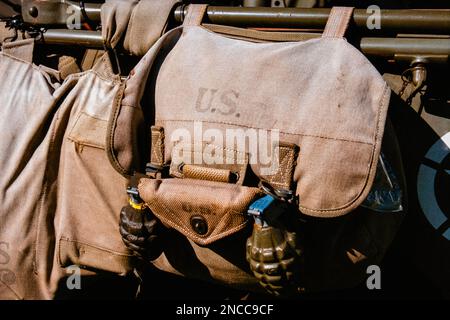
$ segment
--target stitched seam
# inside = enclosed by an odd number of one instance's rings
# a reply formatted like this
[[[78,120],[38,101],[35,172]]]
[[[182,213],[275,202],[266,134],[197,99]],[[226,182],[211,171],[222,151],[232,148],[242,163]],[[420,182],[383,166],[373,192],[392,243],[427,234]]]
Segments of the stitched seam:
[[[209,144],[207,145],[211,146],[216,149],[221,149],[227,151],[231,151],[235,153],[236,155],[240,155],[244,156],[239,159],[241,159],[246,163],[240,164],[234,164],[234,163],[231,165],[236,165],[240,167],[239,175],[239,180],[244,176],[247,164],[248,165],[249,160],[247,154],[233,149],[219,147],[213,144]],[[173,171],[177,173],[176,177],[184,177],[183,173],[179,173],[175,167]],[[203,152],[197,151],[195,151],[195,147],[193,151],[191,148],[191,154],[202,154],[203,156]],[[233,158],[229,157],[225,154],[225,159],[227,159],[234,160],[234,156]],[[172,153],[175,148],[176,147],[172,147]],[[196,144],[192,145],[190,146],[196,146],[194,145]]]
[[[38,246],[40,242],[40,226],[43,213],[43,209],[44,203],[48,195],[49,182],[48,179],[48,164],[47,162],[43,181],[41,191],[37,208],[38,215],[36,224],[36,234],[33,245],[34,247],[33,268],[34,273],[38,275]],[[53,154],[54,145],[56,139],[57,125],[53,125],[52,130],[51,136],[48,149],[49,154]],[[61,108],[55,111],[55,119],[58,119]]]
[[[351,200],[345,205],[337,208],[317,210],[318,209],[312,209],[299,205],[299,209],[305,209],[312,212],[318,212],[316,213],[324,212],[341,211],[353,205],[353,204],[361,195],[364,191],[367,185],[369,178],[369,174],[373,166],[375,149],[376,149],[377,143],[374,143],[372,150],[372,157],[369,163],[370,165],[367,170],[365,175],[366,177],[364,185],[362,189],[358,195]],[[389,91],[389,88],[387,84],[385,84],[385,89],[383,94],[379,102],[380,107],[378,111],[377,118],[378,116],[376,135],[376,142],[379,141],[379,134],[381,122],[382,105],[386,96]]]
[[[67,139],[79,144],[92,147],[103,149],[105,149],[105,145],[96,144],[76,137],[73,133],[82,116],[84,115],[92,118],[99,121],[106,122],[107,124],[107,120],[102,119],[95,116],[93,116],[84,111],[81,111],[77,116],[76,120],[69,133],[67,137]]]
[[[150,162],[159,165],[163,165],[164,163],[164,156],[165,148],[163,140],[164,140],[164,135],[161,128],[161,130],[160,130],[153,128],[151,130],[152,141],[151,144],[151,157]]]
[[[322,37],[326,38],[330,37],[331,38],[343,38],[350,22],[351,16],[353,12],[353,8],[343,7],[333,7],[331,10],[329,20],[326,25],[323,33]]]
[[[279,149],[287,150],[287,151],[282,159],[281,158],[279,169],[280,173],[278,172],[273,175],[272,176],[271,174],[272,178],[269,178],[269,182],[278,186],[289,188],[289,182],[285,181],[287,180],[287,175],[290,175],[288,171],[289,167],[290,158],[293,156],[293,149],[287,146],[279,146]]]
[[[369,145],[373,146],[373,144],[369,142],[354,140],[347,139],[341,138],[337,138],[322,136],[307,134],[299,133],[295,133],[283,131],[280,131],[280,133],[289,135],[293,135],[309,137],[324,139],[339,141],[346,142],[356,143]],[[238,127],[243,127],[247,128],[256,129],[267,130],[262,128],[252,126],[237,124],[229,122],[217,121],[211,121],[209,120],[204,123],[212,123],[221,124],[232,125]],[[176,119],[159,119],[158,122],[195,122],[198,120],[192,119],[182,120]]]
[[[111,119],[108,124],[108,129],[107,133],[106,138],[107,139],[106,144],[108,147],[108,157],[111,163],[116,170],[123,175],[125,175],[129,172],[123,168],[120,164],[114,152],[114,141],[115,143],[114,137],[115,129],[120,111],[122,107],[121,103],[125,87],[125,82],[123,82],[116,95],[113,104],[114,112],[111,113]]]
[[[278,178],[278,179],[282,180],[277,183],[279,183],[284,186],[285,186],[289,183],[287,182],[286,181],[288,174],[289,176],[289,171],[288,173],[290,159],[293,155],[293,150],[290,149],[290,148],[282,146],[278,148],[287,150],[287,152],[281,161],[281,165],[280,166],[281,170],[281,174]]]
[[[0,278],[0,282],[15,295],[16,298],[20,300],[21,300],[25,299],[20,295],[14,290],[13,291],[12,287],[7,284],[2,280]]]
[[[151,210],[156,215],[163,221],[175,229],[183,233],[182,230],[191,237],[193,241],[203,244],[208,244],[218,239],[218,238],[222,238],[231,234],[230,232],[235,232],[241,229],[249,221],[247,220],[237,226],[222,232],[214,236],[205,236],[205,238],[202,238],[183,225],[181,224],[177,224],[171,220],[162,215],[156,213],[158,210]],[[176,214],[168,207],[162,202],[158,200],[158,204],[163,207],[170,216],[176,221],[178,218]],[[223,215],[219,222],[227,215],[231,212],[237,212],[233,210],[229,210]],[[157,202],[156,197],[154,200],[147,204],[151,206]],[[236,213],[241,215],[245,218],[242,213]],[[212,234],[216,228],[210,233]]]
[[[110,249],[104,248],[100,246],[94,245],[88,242],[81,240],[82,241],[78,240],[70,239],[63,236],[60,238],[60,242],[64,241],[68,242],[75,243],[83,245],[100,250],[106,252],[110,253],[123,257],[127,258],[128,257],[132,257],[132,255],[127,254],[120,252],[115,251]]]

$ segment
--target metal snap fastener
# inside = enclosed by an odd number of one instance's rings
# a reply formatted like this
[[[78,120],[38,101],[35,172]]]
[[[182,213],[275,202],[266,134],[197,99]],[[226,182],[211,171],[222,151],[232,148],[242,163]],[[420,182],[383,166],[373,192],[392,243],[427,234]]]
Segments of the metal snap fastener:
[[[193,229],[197,234],[202,235],[206,234],[208,231],[208,226],[206,220],[201,216],[193,216],[190,220],[191,225]]]
[[[38,15],[38,9],[34,6],[32,7],[30,7],[29,10],[29,15],[34,18],[36,18]]]

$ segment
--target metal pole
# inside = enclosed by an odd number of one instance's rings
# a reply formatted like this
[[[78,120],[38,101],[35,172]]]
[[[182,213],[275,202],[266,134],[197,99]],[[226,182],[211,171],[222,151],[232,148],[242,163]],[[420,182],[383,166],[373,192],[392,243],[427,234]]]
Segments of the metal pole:
[[[246,7],[265,7],[270,6],[270,0],[244,0],[243,2],[243,6]]]
[[[365,54],[370,56],[387,57],[393,57],[397,54],[422,55],[443,55],[450,56],[450,39],[434,39],[412,38],[362,38],[360,45],[361,51]]]
[[[306,29],[323,29],[327,21],[331,9],[323,8],[286,8],[264,7],[236,7],[208,6],[205,21],[217,24],[245,27],[297,28]],[[426,9],[380,10],[380,29],[369,29],[366,24],[374,19],[371,12],[367,13],[366,9],[355,9],[353,15],[353,24],[364,33],[392,34],[401,33],[428,34],[450,34],[450,9],[432,10]],[[67,21],[67,6],[71,6],[79,11],[79,5],[77,1],[61,0],[61,2],[28,0],[22,0],[22,9],[25,22],[40,25],[64,25]],[[101,3],[85,3],[85,9],[87,14],[92,21],[100,21]],[[182,22],[187,12],[187,6],[181,5],[175,9],[174,18],[178,23]],[[31,16],[29,12],[36,12],[37,16]],[[258,0],[253,0],[256,4]]]
[[[49,29],[44,33],[42,38],[38,43],[51,44],[62,45],[81,46],[91,48],[103,48],[104,44],[101,32],[93,31],[79,30],[57,29]]]
[[[450,39],[435,39],[413,38],[362,38],[360,44],[360,49],[364,54],[369,56],[391,58],[398,54],[406,54],[429,55],[450,56]],[[94,48],[103,48],[103,40],[100,32],[79,30],[55,29],[49,29],[44,33],[42,42],[48,44],[77,45]]]
[[[81,14],[81,2],[77,1],[64,0],[56,1],[44,0],[40,1],[32,0],[22,0],[21,10],[24,21],[31,24],[44,26],[45,25],[66,25],[71,21],[75,14],[80,15],[81,21],[85,22],[84,15]],[[101,3],[86,3],[84,6],[84,11],[89,20],[98,22],[100,21]]]
[[[319,29],[323,29],[329,16],[330,9],[322,8],[283,8],[253,7],[231,7],[209,6],[207,10],[207,15],[206,20],[211,23],[244,27],[266,27],[289,28]],[[420,9],[398,10],[381,10],[380,14],[381,29],[368,29],[367,22],[373,18],[372,13],[367,13],[365,9],[355,9],[353,15],[353,21],[356,26],[367,32],[390,33],[409,33],[450,34],[450,10],[445,9],[439,10],[424,10]],[[179,6],[175,11],[175,20],[181,23],[187,12],[187,6]]]

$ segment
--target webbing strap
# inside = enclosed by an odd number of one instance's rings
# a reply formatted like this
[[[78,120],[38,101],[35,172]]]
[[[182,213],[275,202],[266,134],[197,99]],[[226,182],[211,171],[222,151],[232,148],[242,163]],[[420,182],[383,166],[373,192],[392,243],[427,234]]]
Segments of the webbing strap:
[[[323,33],[321,37],[328,38],[340,38],[344,37],[350,21],[354,8],[352,7],[332,7],[330,14]]]
[[[208,5],[200,5],[192,4],[188,6],[188,12],[185,18],[184,17],[183,25],[184,27],[189,26],[199,26],[201,23],[206,12]]]

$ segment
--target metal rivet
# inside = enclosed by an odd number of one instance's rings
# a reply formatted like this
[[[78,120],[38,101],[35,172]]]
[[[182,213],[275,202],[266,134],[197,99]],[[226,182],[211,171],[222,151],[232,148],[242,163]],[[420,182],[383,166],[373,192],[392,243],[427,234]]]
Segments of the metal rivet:
[[[195,216],[190,219],[190,222],[193,229],[197,234],[202,235],[206,234],[208,231],[208,226],[206,220],[201,216]]]
[[[38,9],[34,6],[32,7],[30,7],[28,13],[29,11],[29,15],[32,17],[36,18],[38,15]]]

